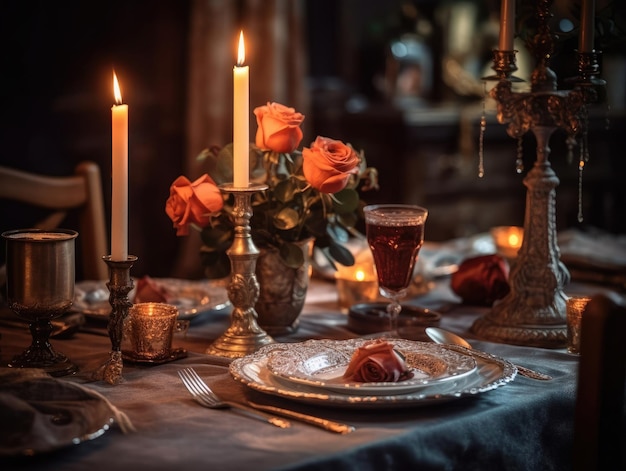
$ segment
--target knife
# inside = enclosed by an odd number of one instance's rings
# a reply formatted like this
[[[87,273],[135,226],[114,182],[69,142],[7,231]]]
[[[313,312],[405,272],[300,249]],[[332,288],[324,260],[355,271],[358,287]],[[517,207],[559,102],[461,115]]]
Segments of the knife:
[[[315,426],[316,426],[328,431],[341,434],[347,434],[354,431],[355,427],[350,425],[337,422],[285,409],[268,405],[264,405],[249,401],[245,402],[253,408],[296,420]]]

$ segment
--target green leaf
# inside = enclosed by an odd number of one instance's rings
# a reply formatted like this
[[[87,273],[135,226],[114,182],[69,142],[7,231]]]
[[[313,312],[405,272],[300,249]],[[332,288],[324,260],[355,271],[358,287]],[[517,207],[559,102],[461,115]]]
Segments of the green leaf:
[[[354,212],[358,208],[359,202],[359,196],[358,192],[353,189],[346,188],[332,195],[333,205],[334,211],[338,214],[345,214]]]
[[[354,228],[358,221],[358,216],[353,212],[353,213],[344,214],[340,215],[337,215],[337,222],[346,228]]]
[[[332,241],[328,248],[329,254],[339,263],[345,266],[350,266],[354,265],[355,261],[354,257],[350,251],[344,247]]]
[[[285,207],[274,216],[274,224],[278,229],[283,230],[288,230],[292,229],[298,225],[299,215],[293,208]]]
[[[276,199],[277,200],[283,203],[286,203],[293,200],[294,195],[298,193],[298,188],[295,184],[291,179],[287,179],[277,183],[273,191],[273,194]]]
[[[216,157],[215,170],[211,175],[217,184],[221,184],[231,182],[233,178],[233,148],[231,143],[221,148]]]
[[[229,227],[222,225],[213,227],[207,226],[200,232],[202,243],[203,241],[204,246],[202,250],[207,252],[212,251],[223,251],[228,249],[232,242],[233,231]]]
[[[313,236],[317,238],[325,236],[327,233],[328,220],[322,215],[324,214],[322,209],[317,208],[311,210],[306,220],[305,225],[307,229]]]
[[[349,233],[342,227],[337,224],[329,224],[327,227],[327,231],[330,236],[333,240],[338,242],[347,243],[349,239]]]
[[[281,259],[286,266],[296,269],[300,267],[304,264],[304,255],[301,247],[296,244],[288,243],[282,244],[279,251]]]

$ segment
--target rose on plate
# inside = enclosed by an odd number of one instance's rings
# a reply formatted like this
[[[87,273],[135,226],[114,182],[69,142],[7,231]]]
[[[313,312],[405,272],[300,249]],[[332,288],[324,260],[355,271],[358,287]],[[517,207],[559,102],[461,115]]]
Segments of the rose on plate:
[[[342,378],[356,382],[397,382],[406,380],[413,377],[413,373],[406,363],[402,355],[392,347],[394,346],[383,339],[378,339],[365,343],[356,350],[352,356],[347,368]]]

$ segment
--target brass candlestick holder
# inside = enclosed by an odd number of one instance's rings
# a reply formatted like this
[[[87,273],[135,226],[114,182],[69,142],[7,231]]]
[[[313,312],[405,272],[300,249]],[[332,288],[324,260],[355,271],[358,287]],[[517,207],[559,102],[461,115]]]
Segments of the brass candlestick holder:
[[[109,300],[112,309],[109,317],[108,326],[108,332],[112,346],[109,358],[94,374],[94,379],[103,380],[111,384],[118,384],[122,379],[123,362],[121,348],[124,321],[128,315],[129,310],[132,305],[128,298],[128,293],[133,289],[133,281],[130,275],[130,269],[137,260],[139,258],[130,254],[125,261],[113,261],[110,255],[102,257],[109,269],[109,282],[106,283],[110,293]]]
[[[235,200],[233,212],[235,227],[235,233],[233,243],[227,253],[231,262],[231,279],[228,289],[228,295],[233,307],[231,314],[231,324],[225,332],[206,349],[207,354],[233,358],[241,357],[254,352],[264,345],[274,343],[274,339],[257,324],[257,315],[254,306],[259,296],[259,285],[255,275],[256,263],[259,252],[252,239],[251,234],[250,219],[252,215],[251,197],[253,193],[266,190],[268,185],[251,185],[246,188],[238,188],[228,184],[219,186],[222,192],[233,194]]]
[[[538,62],[531,76],[531,92],[513,92],[511,75],[515,70],[515,51],[494,51],[494,68],[498,82],[489,94],[497,101],[497,120],[506,125],[509,136],[519,139],[530,130],[537,140],[536,162],[523,181],[527,192],[523,242],[516,261],[511,270],[509,280],[511,289],[508,295],[494,305],[492,311],[475,321],[471,330],[482,338],[507,343],[552,348],[565,347],[567,340],[566,317],[566,296],[563,289],[570,279],[569,272],[561,261],[557,240],[555,199],[559,180],[549,162],[549,140],[556,129],[564,129],[568,135],[570,150],[577,135],[586,133],[586,104],[595,100],[597,63],[595,54],[579,53],[579,75],[573,90],[557,90],[557,76],[548,66],[553,47],[553,40],[548,25],[550,0],[539,0],[537,4],[538,30],[530,45]],[[582,148],[580,171],[586,159],[586,148]]]

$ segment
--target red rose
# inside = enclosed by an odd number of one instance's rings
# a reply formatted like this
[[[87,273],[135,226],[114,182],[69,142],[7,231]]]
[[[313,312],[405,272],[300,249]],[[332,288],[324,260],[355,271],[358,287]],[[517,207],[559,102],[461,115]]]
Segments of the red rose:
[[[306,180],[315,188],[324,193],[335,193],[345,188],[352,174],[357,174],[359,171],[358,167],[360,160],[353,148],[340,141],[318,136],[312,144],[310,148],[303,148],[303,170]]]
[[[193,223],[203,227],[207,225],[210,221],[210,216],[223,208],[223,198],[219,189],[211,178],[205,174],[192,183],[186,177],[182,176],[178,177],[173,183],[170,188],[170,195],[166,203],[166,213],[173,222],[174,226],[177,230],[177,235],[181,236],[190,234],[188,225]]]
[[[254,109],[258,127],[257,128],[255,143],[260,149],[268,149],[275,152],[282,153],[289,153],[295,150],[300,143],[303,137],[303,133],[300,126],[305,116],[291,108],[278,103],[268,103],[267,105],[258,107]]]
[[[343,376],[345,378],[352,381],[361,382],[397,382],[412,378],[414,373],[410,371],[401,355],[393,349],[393,346],[382,339],[378,339],[373,341],[365,343],[355,351]]]
[[[473,257],[465,260],[460,265],[458,271],[451,276],[451,290],[462,298],[463,302],[469,304],[491,306],[493,302],[504,297],[509,292],[510,288],[508,282],[509,266],[504,258],[496,254]]]

